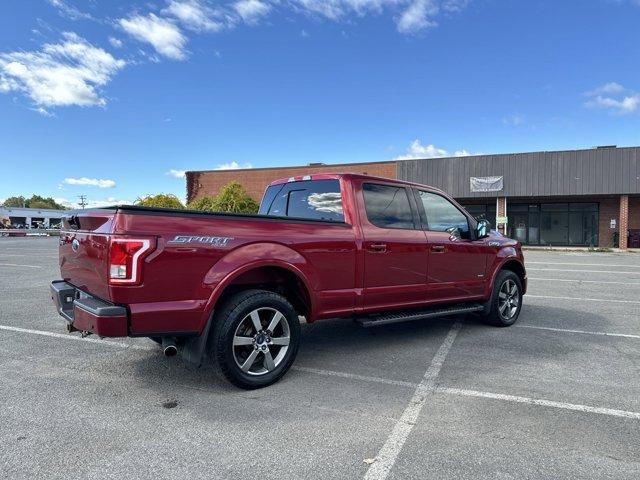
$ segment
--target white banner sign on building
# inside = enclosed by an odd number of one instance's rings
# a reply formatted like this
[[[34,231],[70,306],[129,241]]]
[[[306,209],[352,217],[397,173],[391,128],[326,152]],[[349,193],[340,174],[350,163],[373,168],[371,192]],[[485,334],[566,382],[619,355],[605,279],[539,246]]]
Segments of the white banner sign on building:
[[[491,176],[487,177],[470,177],[470,192],[489,192],[502,191],[504,187],[503,176]]]

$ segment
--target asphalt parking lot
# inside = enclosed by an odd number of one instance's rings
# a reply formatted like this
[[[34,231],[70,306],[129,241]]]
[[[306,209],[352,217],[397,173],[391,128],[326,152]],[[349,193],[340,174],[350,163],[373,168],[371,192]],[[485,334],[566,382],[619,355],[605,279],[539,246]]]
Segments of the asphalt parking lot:
[[[48,283],[57,277],[57,238],[1,238],[0,243],[0,427],[0,472],[3,478],[201,478],[472,479],[549,478],[640,479],[640,254],[529,251],[525,254],[530,282],[519,324],[507,329],[490,328],[471,318],[449,318],[364,329],[351,321],[325,321],[303,326],[303,343],[294,369],[277,385],[257,391],[240,391],[214,375],[210,369],[190,370],[177,358],[165,358],[152,341],[145,339],[104,340],[67,334],[49,299]]]

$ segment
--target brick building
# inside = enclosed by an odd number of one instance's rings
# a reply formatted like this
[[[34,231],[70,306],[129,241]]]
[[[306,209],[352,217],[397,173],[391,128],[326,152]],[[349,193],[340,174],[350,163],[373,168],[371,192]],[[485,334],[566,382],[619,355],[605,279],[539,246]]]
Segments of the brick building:
[[[629,241],[635,242],[640,230],[640,147],[617,148],[613,146],[582,150],[505,154],[331,165],[312,164],[305,166],[186,172],[188,201],[204,195],[214,195],[223,186],[232,181],[242,183],[252,197],[259,200],[268,184],[275,179],[314,173],[349,172],[406,180],[433,186],[448,192],[476,216],[486,218],[508,235],[530,245],[626,247]]]

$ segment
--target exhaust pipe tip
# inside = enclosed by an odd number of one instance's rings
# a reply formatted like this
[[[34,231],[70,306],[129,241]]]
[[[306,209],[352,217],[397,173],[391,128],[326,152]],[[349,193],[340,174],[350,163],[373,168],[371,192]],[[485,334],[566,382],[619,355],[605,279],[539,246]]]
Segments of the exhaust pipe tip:
[[[166,337],[162,339],[162,349],[165,356],[170,357],[174,356],[177,354],[178,350],[176,345],[174,339]]]

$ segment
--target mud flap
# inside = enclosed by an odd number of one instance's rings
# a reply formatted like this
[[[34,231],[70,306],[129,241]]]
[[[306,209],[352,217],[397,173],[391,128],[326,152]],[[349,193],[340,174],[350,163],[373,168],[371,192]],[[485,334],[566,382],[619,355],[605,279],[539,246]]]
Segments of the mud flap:
[[[212,314],[201,335],[188,339],[180,351],[183,359],[188,366],[195,368],[199,368],[202,364],[206,356],[210,329],[213,321],[213,314]]]

